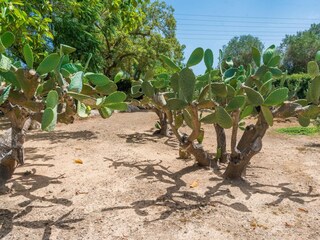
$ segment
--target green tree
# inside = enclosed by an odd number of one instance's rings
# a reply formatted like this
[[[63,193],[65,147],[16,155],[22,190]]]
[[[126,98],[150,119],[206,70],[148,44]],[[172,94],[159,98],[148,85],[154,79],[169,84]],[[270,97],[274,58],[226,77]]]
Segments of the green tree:
[[[240,35],[242,36],[237,36],[232,38],[228,43],[228,44],[223,46],[223,51],[224,55],[222,60],[224,61],[231,56],[232,56],[233,63],[235,67],[237,67],[241,65],[247,65],[251,63],[252,63],[252,47],[254,47],[261,51],[263,50],[264,46],[263,44],[258,37],[255,37],[251,35]]]
[[[48,40],[52,40],[53,36],[51,32],[49,24],[51,23],[50,17],[52,10],[50,2],[43,0],[30,0],[26,1],[20,0],[9,0],[5,1],[0,1],[0,34],[9,31],[15,35],[17,44],[12,48],[10,50],[14,55],[21,58],[22,48],[25,44],[29,44],[32,48],[35,53],[35,60],[38,61],[42,56],[36,53],[42,53],[46,47]]]
[[[320,48],[320,24],[312,24],[310,28],[306,31],[298,32],[294,35],[286,35],[281,44],[280,49],[283,55],[283,68],[287,69],[290,74],[295,73],[306,72],[306,67],[308,62],[314,59],[315,54]]]
[[[108,76],[114,76],[121,69],[129,73],[136,78],[137,78],[149,68],[154,65],[159,55],[164,53],[175,59],[182,60],[182,48],[175,36],[176,23],[173,14],[173,9],[162,2],[157,1],[152,3],[148,1],[127,1],[96,0],[92,1],[86,0],[80,2],[72,0],[66,1],[57,1],[53,5],[53,10],[55,14],[53,15],[54,41],[55,46],[65,42],[77,48],[76,58],[82,60],[87,59],[87,54],[92,53],[94,56],[91,62],[90,69],[102,71]]]

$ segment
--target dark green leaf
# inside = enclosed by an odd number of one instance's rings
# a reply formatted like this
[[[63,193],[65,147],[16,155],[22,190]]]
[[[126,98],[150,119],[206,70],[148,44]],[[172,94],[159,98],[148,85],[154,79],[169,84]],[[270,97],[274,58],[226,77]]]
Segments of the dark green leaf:
[[[95,88],[97,92],[103,95],[109,95],[114,92],[117,91],[117,86],[114,82],[110,81],[108,84],[101,86],[96,86],[96,88]]]
[[[219,97],[226,97],[228,93],[227,90],[227,85],[222,82],[215,82],[211,84],[211,89],[213,94]]]
[[[317,63],[318,62],[313,61],[309,61],[311,62],[308,62],[307,69],[309,75],[313,78],[314,78],[319,75],[319,67]]]
[[[103,106],[109,108],[113,110],[126,111],[128,108],[127,104],[123,102],[119,102],[115,103],[111,103],[103,104]]]
[[[226,128],[227,129],[232,127],[233,123],[233,121],[231,117],[226,110],[222,107],[218,106],[215,110],[215,116],[217,124],[219,124],[222,128]]]
[[[305,117],[301,115],[298,115],[298,119],[299,123],[301,126],[306,127],[310,124],[310,119]]]
[[[273,116],[269,108],[265,106],[261,106],[261,109],[264,117],[269,126],[273,126]]]
[[[200,121],[207,124],[213,124],[217,122],[216,116],[215,113],[212,113],[202,118]]]
[[[165,106],[167,106],[169,110],[181,110],[187,106],[189,104],[183,100],[174,98],[172,98],[167,100],[167,105]]]
[[[67,55],[72,53],[76,51],[76,48],[74,48],[70,46],[62,44],[60,44],[60,54],[63,55],[63,54]]]
[[[179,67],[169,58],[163,55],[160,55],[160,59],[169,67],[173,70],[175,71],[179,71],[181,70],[180,67]]]
[[[23,55],[27,65],[30,69],[33,69],[34,58],[33,53],[31,48],[28,44],[23,47]]]
[[[153,87],[150,81],[144,81],[141,85],[143,93],[147,96],[151,98],[154,96],[155,92]]]
[[[274,54],[275,50],[275,45],[271,45],[268,49],[267,48],[263,54],[263,63],[266,65],[268,65],[272,58]]]
[[[60,59],[60,57],[58,53],[53,53],[49,55],[39,64],[39,65],[36,71],[39,75],[42,75],[52,71],[53,70],[58,66]]]
[[[245,104],[246,100],[245,96],[244,96],[238,95],[240,96],[236,96],[233,98],[231,100],[227,106],[226,109],[226,111],[232,111],[236,110],[240,108]]]
[[[15,37],[13,33],[11,32],[5,32],[5,33],[1,35],[1,41],[3,45],[5,48],[9,48],[14,42],[15,41]]]
[[[212,69],[213,64],[214,60],[213,53],[211,49],[206,49],[204,55],[204,61],[207,69],[210,70]]]
[[[51,108],[53,109],[57,106],[59,102],[59,98],[58,94],[56,90],[51,90],[48,94],[46,100],[46,106],[47,108]]]
[[[236,76],[237,72],[238,69],[236,68],[230,68],[224,72],[223,76],[223,80],[226,82],[230,81],[232,79]]]
[[[98,86],[102,86],[106,85],[111,82],[109,78],[106,76],[102,74],[94,73],[86,73],[85,76],[92,84]]]
[[[202,61],[204,55],[204,51],[203,48],[199,47],[200,48],[196,48],[191,54],[187,62],[187,67],[190,67],[196,65]]]
[[[240,119],[242,119],[250,115],[251,115],[251,114],[253,111],[253,106],[251,105],[247,106],[246,106],[243,111],[242,111],[240,115]]]
[[[125,101],[126,98],[126,94],[122,92],[117,91],[117,92],[112,93],[112,94],[107,97],[106,96],[105,103],[117,103]]]
[[[57,115],[56,111],[55,111],[51,108],[46,108],[43,114],[42,119],[41,125],[41,129],[45,131],[52,131],[55,127],[57,120]]]
[[[107,107],[101,107],[100,109],[99,107],[99,112],[101,116],[101,117],[105,119],[110,117],[112,114],[113,110]]]
[[[313,103],[317,104],[319,103],[320,93],[320,76],[318,76],[314,78],[311,82],[309,90],[310,91],[310,95],[312,102],[315,102]]]
[[[277,56],[271,57],[273,58],[269,61],[268,66],[269,67],[274,67],[278,66],[281,60],[281,57],[279,55],[275,55]]]
[[[267,98],[265,99],[264,104],[264,105],[269,106],[273,106],[278,105],[284,102],[288,97],[288,89],[286,88],[278,88],[271,92]]]
[[[263,104],[264,100],[262,95],[258,92],[251,88],[246,86],[243,86],[244,89],[248,98],[248,100],[252,105],[257,106]]]
[[[121,72],[118,72],[114,78],[114,83],[116,83],[120,81],[124,76],[124,72],[123,71],[119,71]]]
[[[181,70],[179,78],[179,98],[188,102],[188,103],[192,102],[193,98],[194,91],[195,89],[195,85],[196,79],[194,74],[193,71],[188,68],[185,68]]]
[[[253,47],[252,48],[252,56],[255,63],[257,67],[260,67],[261,63],[261,56],[260,52],[257,48]]]

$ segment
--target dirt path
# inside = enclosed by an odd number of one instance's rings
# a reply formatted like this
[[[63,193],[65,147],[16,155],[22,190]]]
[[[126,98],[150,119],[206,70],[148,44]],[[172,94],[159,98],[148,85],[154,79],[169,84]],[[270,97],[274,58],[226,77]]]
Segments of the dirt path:
[[[224,181],[211,171],[197,167],[192,160],[188,161],[177,159],[177,143],[174,139],[160,138],[152,135],[153,127],[156,117],[154,113],[123,113],[106,120],[95,118],[81,121],[69,126],[59,125],[54,133],[34,132],[28,135],[27,150],[27,164],[17,169],[16,173],[8,185],[10,192],[0,196],[0,239],[151,239],[320,239],[320,137],[291,137],[280,135],[271,130],[266,136],[262,153],[256,156],[247,172],[248,179],[251,183],[234,183]],[[205,144],[207,149],[214,149],[213,140],[213,128],[209,126]],[[75,164],[74,159],[81,159],[84,164]],[[196,181],[199,185],[194,188],[189,186]]]

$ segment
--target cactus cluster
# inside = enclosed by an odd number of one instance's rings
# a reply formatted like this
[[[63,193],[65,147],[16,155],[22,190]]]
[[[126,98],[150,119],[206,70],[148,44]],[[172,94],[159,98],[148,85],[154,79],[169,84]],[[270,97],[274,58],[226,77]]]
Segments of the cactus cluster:
[[[102,74],[96,73],[86,72],[89,61],[84,67],[80,64],[69,61],[69,55],[77,49],[66,45],[60,45],[59,53],[52,53],[48,55],[35,67],[34,56],[32,50],[28,44],[23,47],[23,55],[24,59],[16,59],[8,54],[10,46],[14,43],[15,37],[10,31],[0,35],[0,109],[11,122],[13,135],[12,138],[12,150],[13,158],[21,164],[24,162],[23,145],[25,133],[28,128],[31,119],[40,122],[42,130],[51,131],[55,128],[57,122],[68,123],[72,123],[76,114],[82,117],[87,117],[90,113],[91,109],[97,109],[102,117],[109,118],[114,110],[127,110],[127,104],[125,103],[126,95],[122,92],[117,91],[116,83]],[[118,79],[119,75],[115,77]]]
[[[256,48],[252,48],[253,61],[251,65],[234,68],[232,58],[222,58],[224,53],[220,52],[220,59],[228,59],[224,62],[220,61],[219,70],[213,68],[213,52],[209,49],[205,50],[201,48],[194,49],[186,64],[182,69],[164,55],[160,58],[168,68],[176,73],[164,79],[160,85],[158,77],[150,75],[132,87],[132,94],[143,94],[147,102],[166,114],[169,123],[173,132],[179,141],[182,149],[195,157],[196,161],[201,165],[210,165],[225,157],[229,164],[225,173],[225,177],[236,178],[241,176],[251,158],[261,150],[263,137],[268,127],[273,125],[273,117],[282,117],[297,116],[302,125],[308,125],[311,118],[315,118],[319,113],[318,105],[320,95],[320,84],[319,67],[315,61],[308,64],[309,73],[313,78],[308,91],[308,99],[291,102],[287,102],[289,92],[288,88],[284,87],[275,88],[273,83],[274,79],[285,75],[278,67],[281,59],[276,50],[274,44],[261,53]],[[217,148],[214,157],[206,152],[201,145],[205,135],[202,124],[211,124],[215,127],[217,134]],[[224,129],[232,128],[231,145],[231,153],[226,152],[226,146]],[[194,74],[191,68],[203,61],[206,67],[205,74],[198,76]],[[246,125],[244,119],[249,116],[256,116],[256,124]],[[238,127],[245,131],[238,142],[237,138]],[[184,133],[181,126],[188,126],[191,130],[191,134]]]

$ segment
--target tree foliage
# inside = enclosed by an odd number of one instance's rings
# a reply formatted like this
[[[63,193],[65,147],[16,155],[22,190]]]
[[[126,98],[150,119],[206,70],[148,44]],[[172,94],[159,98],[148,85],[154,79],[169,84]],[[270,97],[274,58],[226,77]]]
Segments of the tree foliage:
[[[179,60],[182,58],[182,48],[176,38],[175,33],[176,22],[173,16],[173,9],[169,7],[163,2],[135,1],[87,0],[79,2],[72,0],[67,1],[57,1],[53,6],[53,11],[56,13],[53,18],[54,34],[55,38],[54,43],[55,46],[65,42],[77,48],[76,58],[85,60],[90,52],[94,55],[90,65],[91,69],[103,71],[108,76],[114,76],[121,69],[133,76],[137,78],[149,68],[155,66],[158,55],[164,53],[173,57]]]
[[[252,47],[254,47],[261,51],[263,50],[264,46],[260,39],[251,35],[242,35],[238,37],[237,36],[232,38],[228,43],[228,44],[223,46],[223,51],[224,55],[223,57],[223,61],[226,61],[228,57],[232,57],[233,62],[235,67],[239,67],[241,65],[247,65],[251,63],[252,63]]]
[[[283,54],[283,68],[288,70],[288,74],[295,73],[306,72],[307,68],[307,63],[312,60],[314,60],[314,57],[320,48],[320,24],[312,24],[310,28],[306,31],[298,32],[294,35],[286,35],[281,44],[280,48]]]
[[[35,53],[35,60],[39,60],[43,51],[46,47],[48,40],[52,40],[53,36],[49,25],[51,21],[52,8],[50,2],[43,0],[27,0],[29,1],[17,0],[12,1],[8,0],[6,1],[0,1],[0,34],[1,34],[7,31],[13,32],[17,40],[15,45],[9,50],[16,56],[21,57],[22,48],[25,44],[29,44],[32,48]]]

